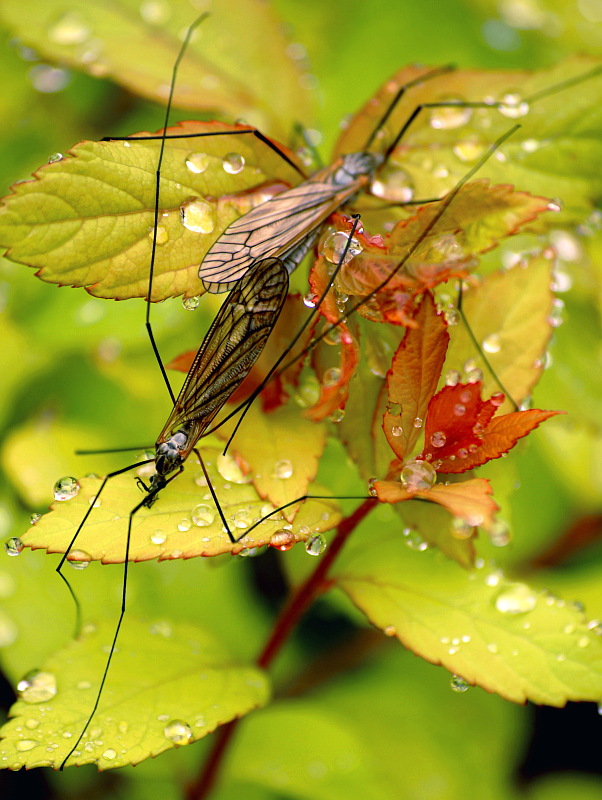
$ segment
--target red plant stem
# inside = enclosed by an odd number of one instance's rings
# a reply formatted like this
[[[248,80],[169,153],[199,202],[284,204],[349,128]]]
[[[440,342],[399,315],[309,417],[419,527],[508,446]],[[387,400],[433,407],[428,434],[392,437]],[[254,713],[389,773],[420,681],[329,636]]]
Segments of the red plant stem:
[[[377,503],[376,499],[368,498],[348,517],[342,520],[337,529],[337,534],[321,559],[316,569],[288,600],[275,623],[272,633],[256,662],[259,667],[265,669],[270,665],[294,630],[300,618],[315,599],[329,588],[330,582],[327,576],[328,571],[344,545],[348,537]],[[230,742],[240,720],[236,719],[219,728],[215,734],[213,746],[197,779],[187,787],[185,797],[189,800],[205,800],[213,788]]]

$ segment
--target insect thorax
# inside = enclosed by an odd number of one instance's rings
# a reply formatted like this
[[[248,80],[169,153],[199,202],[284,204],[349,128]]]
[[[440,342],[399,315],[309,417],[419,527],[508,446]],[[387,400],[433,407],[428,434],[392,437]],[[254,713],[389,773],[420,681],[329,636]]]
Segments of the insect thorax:
[[[157,443],[155,454],[155,468],[158,476],[165,476],[181,465],[183,460],[182,453],[187,444],[189,439],[189,435],[183,428],[170,435],[166,441]]]
[[[342,157],[340,166],[334,173],[332,179],[334,184],[345,186],[351,182],[364,175],[369,175],[383,162],[383,157],[381,154],[368,152],[358,152],[347,154]]]

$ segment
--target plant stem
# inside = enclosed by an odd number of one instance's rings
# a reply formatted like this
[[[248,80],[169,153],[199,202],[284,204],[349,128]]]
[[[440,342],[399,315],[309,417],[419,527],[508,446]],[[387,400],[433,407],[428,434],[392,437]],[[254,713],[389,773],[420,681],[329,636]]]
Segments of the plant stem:
[[[331,582],[327,577],[328,571],[344,545],[348,537],[377,503],[376,499],[368,498],[348,517],[342,520],[337,529],[337,533],[314,571],[309,577],[290,597],[276,621],[271,634],[256,662],[260,668],[267,669],[278,654],[294,630],[300,618],[315,599],[330,588]],[[219,728],[215,734],[213,746],[197,779],[186,788],[186,800],[205,800],[213,788],[232,737],[240,720],[235,719]]]

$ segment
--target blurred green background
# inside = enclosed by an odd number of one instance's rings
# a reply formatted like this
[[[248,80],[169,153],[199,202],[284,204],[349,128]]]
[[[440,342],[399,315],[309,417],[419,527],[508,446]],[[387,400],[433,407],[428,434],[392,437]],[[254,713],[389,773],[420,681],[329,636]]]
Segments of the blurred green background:
[[[521,709],[476,689],[459,696],[450,691],[448,674],[401,651],[401,647],[366,629],[359,634],[344,612],[322,603],[278,667],[283,686],[299,671],[294,658],[317,651],[315,667],[305,678],[306,689],[249,719],[233,750],[218,798],[439,798],[512,798],[601,797],[599,748],[600,722],[591,704],[565,711]],[[0,530],[5,538],[25,530],[31,513],[47,510],[54,481],[63,475],[101,472],[123,465],[123,456],[75,457],[75,448],[151,444],[170,407],[145,338],[143,301],[109,302],[37,281],[30,268],[0,261],[1,470]],[[539,67],[575,52],[602,54],[602,2],[598,0],[473,0],[399,0],[393,3],[382,0],[280,0],[271,4],[304,67],[316,111],[313,119],[299,120],[321,134],[320,150],[325,161],[343,118],[361,105],[391,73],[410,62],[481,67]],[[515,543],[494,555],[508,570],[585,604],[590,616],[602,615],[600,563],[601,462],[600,237],[598,216],[592,215],[579,228],[556,233],[566,281],[564,325],[559,328],[550,353],[550,367],[535,396],[536,406],[569,410],[567,424],[538,431],[529,450],[519,449],[512,467],[492,465],[489,475],[511,493]],[[78,141],[160,128],[164,109],[107,81],[69,70],[53,70],[12,31],[1,28],[0,67],[2,71],[0,187],[2,191]],[[276,562],[264,566],[241,562],[136,565],[130,599],[133,612],[152,617],[176,614],[195,622],[202,606],[203,620],[229,638],[235,655],[251,659],[267,635],[274,603],[283,596]],[[11,683],[72,635],[73,609],[54,570],[57,558],[28,552],[0,566],[0,643],[5,673]],[[132,769],[99,775],[92,767],[50,776],[45,772],[0,774],[0,789],[3,799],[34,790],[37,797],[77,797],[178,798],[184,777],[193,773],[203,751],[203,742]],[[174,300],[153,309],[153,322],[161,351],[169,357],[196,346],[216,306],[204,301],[193,315]],[[87,616],[115,613],[120,586],[120,570],[95,564],[73,577]],[[552,569],[533,571],[532,561],[571,527],[584,534],[587,545]],[[352,635],[366,647],[342,652],[353,666],[340,681],[327,680],[337,670],[323,651],[325,639],[345,643]],[[344,780],[313,781],[320,770],[342,775],[346,758],[360,762],[364,782],[348,786]],[[193,20],[204,4],[160,1],[159,5],[185,7]],[[386,718],[396,739],[379,736],[379,721]],[[278,767],[282,754],[294,779]],[[10,689],[4,686],[3,705],[10,705]],[[244,614],[244,637],[235,625]],[[62,2],[61,10],[87,6]],[[194,116],[177,110],[174,119]]]

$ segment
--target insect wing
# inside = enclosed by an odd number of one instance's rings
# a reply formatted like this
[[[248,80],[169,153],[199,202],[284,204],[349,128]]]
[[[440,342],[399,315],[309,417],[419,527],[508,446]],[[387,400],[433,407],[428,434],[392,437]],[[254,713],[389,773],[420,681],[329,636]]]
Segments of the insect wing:
[[[283,257],[300,242],[307,238],[329,215],[335,211],[364,184],[364,178],[358,178],[344,186],[324,179],[334,174],[337,163],[307,181],[272,198],[232,223],[209,250],[199,268],[199,277],[208,291],[218,293],[226,290],[243,276],[255,261],[269,257]]]
[[[262,351],[283,307],[288,291],[288,272],[280,259],[268,259],[256,263],[227,297],[210,328],[197,353],[168,420],[158,440],[163,441],[175,430],[185,423],[197,422],[198,426],[191,437],[190,449],[247,375]]]

